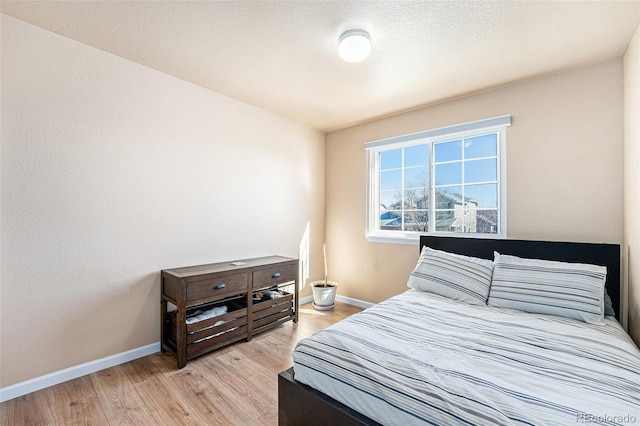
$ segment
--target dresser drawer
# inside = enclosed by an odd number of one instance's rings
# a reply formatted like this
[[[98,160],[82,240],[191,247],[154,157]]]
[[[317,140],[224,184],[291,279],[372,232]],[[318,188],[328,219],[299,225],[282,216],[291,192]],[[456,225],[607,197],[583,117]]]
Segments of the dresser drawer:
[[[282,265],[255,271],[253,274],[253,289],[256,289],[268,287],[282,283],[296,280],[297,276],[297,266],[293,263],[288,265]]]
[[[248,285],[248,273],[244,273],[218,277],[213,279],[191,282],[187,283],[186,294],[186,301],[191,302],[202,299],[215,299],[227,297],[231,295],[246,292]]]

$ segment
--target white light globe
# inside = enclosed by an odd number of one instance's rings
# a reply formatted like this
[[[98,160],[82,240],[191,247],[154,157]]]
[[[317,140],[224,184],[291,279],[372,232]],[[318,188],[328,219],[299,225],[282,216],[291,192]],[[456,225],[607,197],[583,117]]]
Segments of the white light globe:
[[[355,63],[359,62],[367,58],[371,52],[371,44],[369,34],[363,30],[348,30],[341,35],[339,39],[339,45],[338,52],[340,57],[346,62]]]

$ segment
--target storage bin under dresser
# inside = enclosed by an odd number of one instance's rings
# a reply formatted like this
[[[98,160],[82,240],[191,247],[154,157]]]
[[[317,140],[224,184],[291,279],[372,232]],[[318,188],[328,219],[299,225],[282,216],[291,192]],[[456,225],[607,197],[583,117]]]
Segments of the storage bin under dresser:
[[[251,340],[252,336],[289,320],[298,321],[298,259],[275,256],[265,257],[171,269],[161,271],[162,292],[161,301],[161,349],[175,354],[179,368],[183,368],[188,360],[242,339]],[[189,324],[187,319],[225,306],[227,312]]]

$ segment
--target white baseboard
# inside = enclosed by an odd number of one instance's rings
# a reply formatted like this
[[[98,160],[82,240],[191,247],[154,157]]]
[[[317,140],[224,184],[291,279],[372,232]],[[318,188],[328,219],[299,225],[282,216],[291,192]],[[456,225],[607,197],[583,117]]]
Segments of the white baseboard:
[[[311,296],[306,296],[299,299],[299,305],[302,305],[313,302],[313,296],[309,295]]]
[[[339,295],[336,295],[335,298],[338,301],[356,306],[360,307],[365,309],[374,305],[374,303],[363,301],[362,300],[348,297]],[[313,302],[313,296],[312,295],[301,298],[299,301],[299,304],[302,305]]]
[[[61,383],[114,366],[140,358],[160,351],[160,341],[152,344],[96,360],[85,363],[52,373],[9,386],[0,389],[0,402],[2,402]]]
[[[344,296],[336,295],[336,300],[345,303],[360,307],[364,309],[368,308],[376,304],[369,302],[368,302],[358,299],[348,297]]]
[[[70,380],[127,362],[155,353],[160,351],[160,341],[152,344],[93,361],[85,363],[9,386],[0,389],[0,402],[6,401]],[[345,303],[357,306],[365,309],[375,304],[368,302],[353,298],[337,295],[335,300]],[[313,296],[307,296],[300,299],[299,304],[301,305],[313,302]]]

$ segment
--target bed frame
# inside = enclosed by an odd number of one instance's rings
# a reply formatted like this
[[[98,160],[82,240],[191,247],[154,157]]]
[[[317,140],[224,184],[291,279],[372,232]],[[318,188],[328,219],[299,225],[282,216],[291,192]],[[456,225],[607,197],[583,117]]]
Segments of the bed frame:
[[[603,244],[517,240],[506,240],[429,236],[420,236],[420,250],[425,246],[454,253],[493,260],[493,251],[528,258],[595,264],[607,267],[606,289],[611,298],[617,318],[620,322],[621,301],[620,246],[616,244]],[[347,425],[379,425],[376,422],[358,413],[347,406],[308,386],[295,381],[293,367],[280,373],[278,379],[279,426],[302,425],[308,426],[332,424]]]

